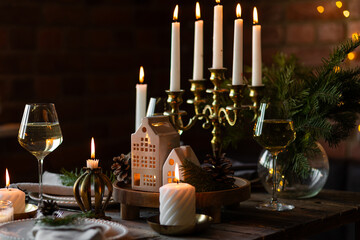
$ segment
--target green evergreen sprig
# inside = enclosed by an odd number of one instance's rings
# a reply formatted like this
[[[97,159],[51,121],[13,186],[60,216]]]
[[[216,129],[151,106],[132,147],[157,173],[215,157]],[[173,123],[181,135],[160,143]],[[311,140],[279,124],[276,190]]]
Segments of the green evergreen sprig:
[[[67,171],[67,170],[63,168],[60,170],[61,176],[60,174],[60,179],[63,185],[66,186],[73,186],[75,182],[84,172],[84,170],[82,169],[75,168],[75,170],[71,171]]]
[[[295,172],[296,177],[302,179],[308,176],[310,169],[307,158],[318,151],[316,141],[322,138],[331,146],[335,146],[349,135],[354,127],[360,111],[360,68],[356,67],[351,69],[344,68],[343,63],[349,53],[353,51],[360,46],[360,39],[355,40],[348,40],[338,46],[333,51],[327,59],[323,59],[323,65],[316,68],[306,68],[300,65],[294,56],[288,56],[281,54],[276,55],[272,66],[264,69],[264,82],[266,86],[266,97],[272,100],[277,100],[284,101],[289,108],[289,114],[293,121],[297,136],[295,141],[287,147],[287,155],[286,160],[279,155],[279,160],[283,168],[281,174],[288,175]]]
[[[235,186],[230,184],[230,185],[225,182],[221,182],[217,181],[204,169],[200,166],[196,165],[192,162],[186,159],[185,159],[180,167],[180,169],[183,173],[186,180],[185,182],[190,184],[196,188],[196,192],[203,192],[216,191],[230,189],[234,187]]]
[[[86,212],[84,213],[80,213],[68,215],[64,217],[49,216],[43,217],[37,220],[36,222],[39,224],[49,226],[60,226],[74,224],[80,220],[84,218],[90,218],[94,216],[95,216],[95,214],[91,212]]]
[[[61,176],[60,174],[60,179],[63,185],[66,186],[73,186],[78,178],[85,172],[83,169],[79,169],[75,168],[75,170],[69,171],[63,168],[60,170]],[[111,182],[114,182],[116,177],[115,176],[112,172],[113,171],[106,171],[104,174],[109,178]]]

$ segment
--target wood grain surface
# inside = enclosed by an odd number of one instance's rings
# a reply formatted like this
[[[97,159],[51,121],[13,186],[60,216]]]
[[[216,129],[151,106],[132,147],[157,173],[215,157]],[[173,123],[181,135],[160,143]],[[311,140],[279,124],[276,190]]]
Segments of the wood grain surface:
[[[118,209],[109,212],[113,218],[128,227],[130,231],[129,238],[134,239],[220,239],[280,239],[294,239],[310,236],[325,231],[336,228],[342,225],[354,222],[357,228],[360,226],[360,193],[329,190],[324,190],[315,197],[310,199],[296,200],[281,200],[295,205],[295,209],[287,212],[271,212],[256,209],[256,205],[265,200],[270,198],[270,194],[260,193],[252,193],[250,199],[241,203],[237,209],[222,209],[221,219],[221,223],[217,224],[212,224],[208,230],[194,235],[175,238],[161,235],[150,229],[146,222],[147,217],[158,214],[157,209],[153,209],[145,208],[140,210],[140,220],[131,221],[121,220]],[[357,235],[355,239],[359,239],[359,235]]]

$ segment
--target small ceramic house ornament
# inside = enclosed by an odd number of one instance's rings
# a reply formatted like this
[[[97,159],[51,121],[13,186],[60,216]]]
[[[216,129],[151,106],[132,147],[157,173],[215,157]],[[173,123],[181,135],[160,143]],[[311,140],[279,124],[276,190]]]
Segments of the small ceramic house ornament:
[[[163,175],[162,175],[163,182],[162,180],[163,185],[167,184],[168,183],[172,183],[176,181],[175,178],[175,166],[177,162],[180,167],[182,165],[184,160],[186,159],[190,161],[199,166],[201,166],[200,165],[199,161],[194,152],[190,146],[180,146],[182,147],[175,148],[173,149],[167,158],[163,166],[163,170],[162,171]],[[185,180],[182,172],[180,170],[180,180]]]
[[[143,118],[140,126],[137,130],[131,137],[131,150],[132,184],[132,189],[137,190],[156,192],[159,192],[159,189],[162,185],[162,171],[163,165],[167,157],[173,148],[179,147],[180,143],[180,136],[169,120],[168,116],[155,116]]]

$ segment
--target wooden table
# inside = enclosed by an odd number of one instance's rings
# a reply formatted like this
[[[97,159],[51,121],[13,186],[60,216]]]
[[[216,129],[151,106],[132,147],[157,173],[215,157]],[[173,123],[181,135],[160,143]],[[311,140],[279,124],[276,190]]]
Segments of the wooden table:
[[[270,195],[263,193],[253,193],[250,199],[241,203],[238,209],[234,210],[223,210],[222,215],[222,223],[218,224],[212,224],[207,231],[190,236],[174,237],[160,235],[153,231],[147,224],[145,219],[150,216],[157,214],[157,209],[142,209],[141,214],[141,219],[136,221],[131,221],[121,220],[118,210],[112,210],[106,214],[112,217],[114,221],[118,221],[129,228],[129,239],[184,239],[188,238],[195,239],[263,239],[290,239],[310,236],[325,231],[330,230],[349,223],[355,222],[357,231],[360,226],[360,193],[329,190],[324,190],[314,198],[302,200],[284,200],[282,201],[295,205],[295,209],[287,212],[271,212],[258,210],[254,207],[266,198],[270,198]],[[356,239],[360,239],[358,230],[356,234]]]

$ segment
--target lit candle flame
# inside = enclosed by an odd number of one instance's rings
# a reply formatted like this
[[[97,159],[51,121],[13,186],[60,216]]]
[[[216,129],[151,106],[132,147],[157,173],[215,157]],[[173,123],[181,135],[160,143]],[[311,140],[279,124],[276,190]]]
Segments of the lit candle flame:
[[[143,66],[140,67],[139,76],[139,82],[142,83],[144,82],[144,70]]]
[[[6,170],[6,187],[8,188],[10,184],[10,179],[7,167]]]
[[[94,139],[92,136],[91,143],[91,159],[95,159],[95,146]]]
[[[174,180],[178,183],[180,179],[179,174],[179,170],[178,163],[176,163],[175,166],[175,179]]]
[[[257,9],[258,8],[254,7],[253,14],[253,24],[258,24],[258,14]]]
[[[178,6],[177,4],[174,10],[173,16],[173,20],[176,21],[178,20],[178,13],[179,9],[178,11]]]
[[[241,7],[239,3],[238,2],[236,9],[236,14],[237,18],[240,18],[241,16]]]
[[[220,0],[216,0],[216,3],[219,4],[220,4]]]
[[[199,2],[196,2],[196,18],[197,20],[201,18],[200,6]]]

